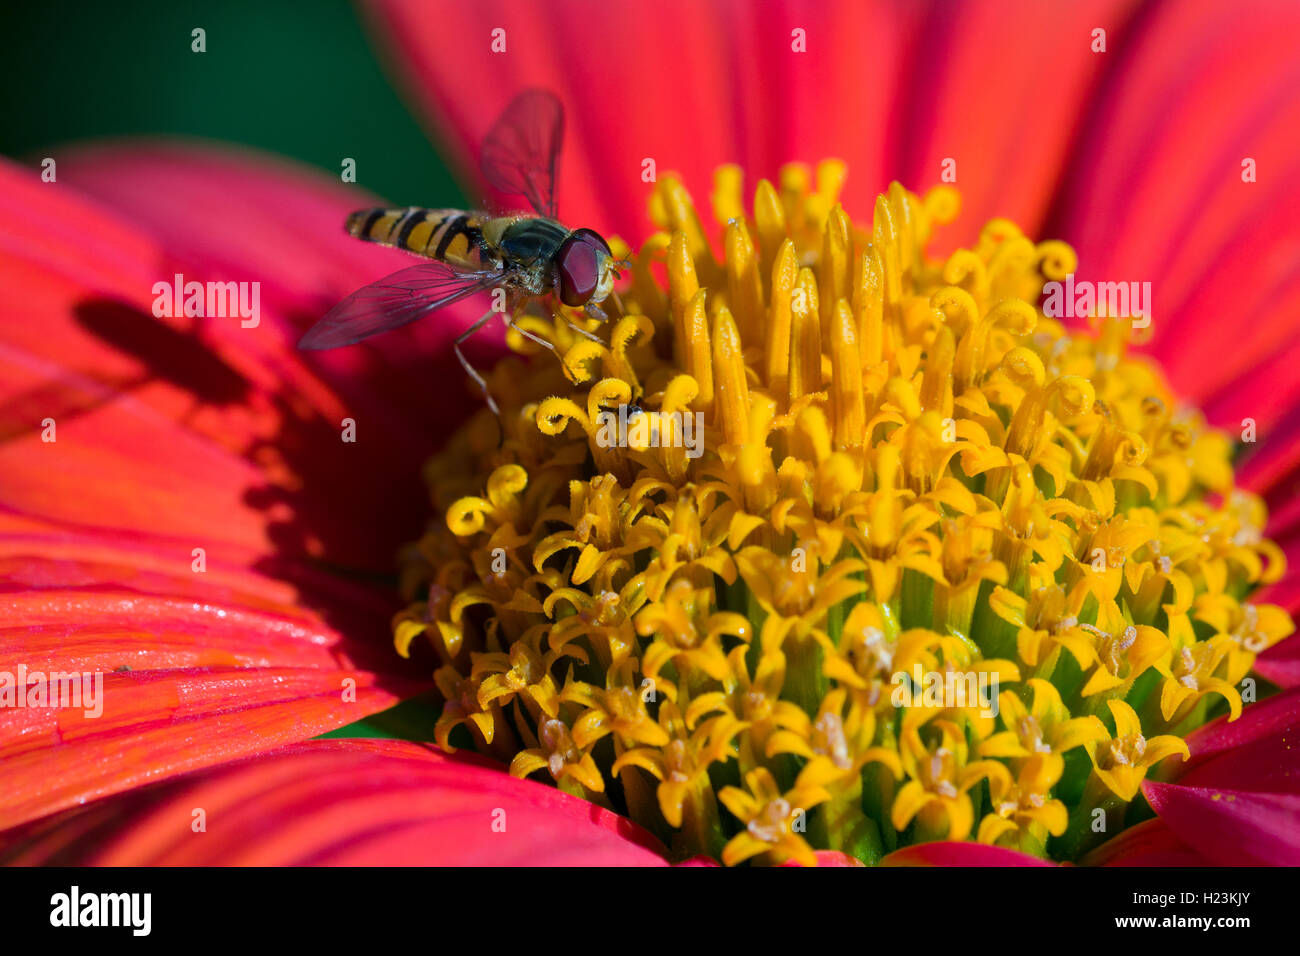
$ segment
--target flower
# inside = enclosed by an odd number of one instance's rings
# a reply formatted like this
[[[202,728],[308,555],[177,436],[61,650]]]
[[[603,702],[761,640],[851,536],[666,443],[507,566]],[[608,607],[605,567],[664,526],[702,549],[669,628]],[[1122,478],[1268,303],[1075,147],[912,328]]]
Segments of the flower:
[[[981,843],[995,844],[1008,836],[1028,852],[1040,854],[1048,836],[1061,837],[1068,827],[1068,813],[1064,802],[1049,795],[1064,773],[1064,761],[1057,753],[1035,754],[1025,761],[1016,780],[1003,766],[989,776],[991,812],[981,821],[978,838]]]
[[[1142,725],[1132,707],[1120,700],[1109,700],[1108,705],[1116,728],[1115,732],[1106,739],[1095,742],[1090,751],[1095,776],[1114,795],[1126,802],[1133,799],[1149,769],[1169,756],[1181,753],[1185,758],[1190,756],[1186,743],[1176,736],[1164,735],[1149,739],[1143,735]]]
[[[1080,746],[1085,747],[1107,736],[1106,727],[1097,716],[1090,715],[1072,718],[1062,703],[1057,688],[1039,677],[1025,682],[1032,695],[1032,707],[1028,709],[1014,691],[1004,691],[1000,697],[1001,709],[1000,718],[1007,730],[988,737],[980,744],[979,753],[984,756],[1024,758],[1051,753],[1059,756]]]
[[[442,361],[451,326],[426,323],[345,353],[300,356],[285,348],[325,307],[396,260],[337,237],[337,221],[359,201],[298,171],[192,146],[100,148],[60,159],[60,188],[39,185],[27,170],[4,168],[0,282],[21,290],[26,322],[6,324],[0,341],[8,668],[20,660],[136,668],[110,677],[109,692],[122,722],[109,729],[22,712],[0,728],[4,844],[25,860],[87,858],[114,837],[118,863],[160,858],[138,838],[158,831],[136,789],[145,782],[198,770],[165,786],[249,794],[244,782],[266,773],[249,812],[288,806],[339,814],[305,834],[362,832],[374,819],[349,812],[348,793],[310,782],[385,769],[377,788],[423,779],[423,836],[369,843],[365,862],[428,858],[432,847],[484,859],[494,845],[445,818],[464,788],[487,784],[463,765],[401,744],[300,742],[274,755],[228,763],[351,721],[419,688],[408,681],[435,668],[426,655],[503,654],[520,671],[520,631],[495,648],[478,644],[489,605],[503,626],[542,603],[547,638],[567,650],[547,667],[589,648],[606,681],[551,679],[603,727],[633,685],[624,667],[644,641],[655,647],[656,734],[627,748],[637,759],[600,770],[672,782],[668,800],[649,798],[673,827],[672,807],[697,812],[681,829],[696,845],[716,847],[708,768],[739,759],[755,725],[731,710],[748,704],[761,715],[778,670],[769,663],[759,701],[737,698],[744,659],[765,625],[754,606],[716,607],[716,588],[702,586],[750,536],[766,535],[775,520],[802,547],[805,570],[782,575],[791,593],[765,595],[790,641],[781,687],[790,682],[804,716],[825,721],[832,681],[864,719],[914,661],[964,674],[989,657],[932,627],[971,618],[971,634],[1006,622],[996,660],[1015,661],[1025,681],[1047,679],[1078,656],[1057,639],[1086,639],[1094,672],[1121,679],[1085,696],[1081,685],[1058,692],[1068,713],[1116,721],[1108,696],[1135,674],[1127,626],[1104,631],[1111,644],[1051,607],[984,603],[981,592],[1000,588],[1031,604],[1014,568],[1067,568],[1062,596],[1112,602],[1165,618],[1167,677],[1197,677],[1167,717],[1158,702],[1139,721],[1178,720],[1192,758],[1163,760],[1140,791],[1158,814],[1082,857],[1086,862],[1295,860],[1294,763],[1280,743],[1295,725],[1293,694],[1246,702],[1236,721],[1220,718],[1189,734],[1219,694],[1200,694],[1199,665],[1180,671],[1174,653],[1225,634],[1231,642],[1213,672],[1234,687],[1252,670],[1288,686],[1296,681],[1292,574],[1247,597],[1227,585],[1262,581],[1283,563],[1263,538],[1262,504],[1238,495],[1229,508],[1209,499],[1156,525],[1133,511],[1140,487],[1181,500],[1231,482],[1261,492],[1273,508],[1272,534],[1291,551],[1286,479],[1295,468],[1290,367],[1297,344],[1284,321],[1245,321],[1294,311],[1296,285],[1280,255],[1298,220],[1279,176],[1240,184],[1224,172],[1250,155],[1263,170],[1282,170],[1296,104],[1279,65],[1289,63],[1296,31],[1290,8],[1261,6],[1255,17],[1193,5],[817,6],[793,14],[805,22],[819,57],[815,78],[787,48],[789,24],[764,21],[728,42],[755,45],[732,58],[741,75],[663,69],[685,37],[702,37],[709,18],[669,8],[652,22],[635,23],[653,67],[607,40],[629,32],[628,12],[377,4],[373,18],[422,77],[416,92],[462,147],[479,142],[493,107],[463,95],[463,77],[491,74],[501,95],[539,80],[561,90],[572,120],[560,209],[572,221],[641,236],[645,197],[626,187],[648,153],[698,189],[713,163],[737,149],[751,175],[771,175],[796,143],[804,156],[847,154],[853,175],[841,185],[834,165],[810,188],[811,222],[791,238],[814,259],[833,194],[874,232],[872,197],[891,180],[933,182],[943,158],[955,156],[968,209],[936,248],[963,243],[978,255],[980,225],[1006,215],[1033,236],[1065,235],[1091,275],[1160,278],[1169,318],[1152,325],[1151,352],[1170,376],[1165,405],[1138,427],[1148,457],[1137,463],[1132,421],[1107,434],[1089,433],[1095,455],[1062,450],[1046,425],[1079,435],[1083,386],[1048,397],[1038,429],[1032,365],[1009,364],[994,398],[1031,394],[1013,449],[1025,465],[999,460],[997,404],[946,413],[946,375],[931,375],[908,408],[906,387],[885,393],[897,411],[872,427],[907,432],[879,464],[883,485],[856,499],[851,459],[859,399],[866,417],[868,391],[842,387],[808,402],[783,431],[738,413],[781,371],[774,352],[748,362],[745,331],[752,332],[756,291],[770,296],[772,247],[755,227],[725,232],[712,274],[680,193],[660,212],[679,216],[667,258],[683,267],[689,254],[698,288],[677,274],[678,309],[694,346],[683,367],[701,392],[662,389],[682,409],[711,394],[732,413],[721,416],[737,457],[668,515],[640,486],[630,518],[612,499],[632,489],[621,477],[607,487],[609,522],[570,527],[571,551],[587,556],[576,588],[522,560],[518,537],[498,536],[517,606],[473,582],[461,541],[411,562],[407,586],[422,585],[428,566],[457,569],[401,612],[397,642],[417,658],[405,672],[363,638],[388,611],[383,593],[357,575],[387,568],[392,548],[409,535],[424,454],[473,406]],[[259,278],[266,295],[261,334],[242,337],[215,324],[149,321],[145,289],[178,266],[196,278]],[[888,818],[892,768],[867,765],[857,819],[822,800],[800,820],[766,814],[764,854],[804,859],[824,816],[832,832],[864,857],[896,835],[861,825]],[[490,776],[516,806],[541,808],[566,838],[610,853],[601,859],[651,860],[647,835],[586,837],[585,815],[623,820],[532,782]],[[1057,785],[1047,760],[1004,775],[990,771],[1000,797],[987,833],[1039,853],[1030,830],[1056,822],[1001,809]],[[822,580],[842,547],[866,549],[832,586],[899,595],[910,613],[927,608],[932,624],[902,629],[868,599],[837,623]],[[1217,426],[1251,422],[1265,440],[1231,479],[1223,434],[1170,419],[1175,395],[1198,402]],[[505,22],[517,52],[544,16],[577,55],[488,58],[486,44],[460,41]],[[999,845],[919,843],[887,853],[882,862],[1043,862]],[[487,502],[493,527],[530,517],[525,541],[554,517],[533,500],[496,502],[481,474],[461,475],[457,497]],[[1004,514],[982,509],[945,457],[943,420],[961,421],[959,467],[981,468],[1006,487]],[[606,588],[634,554],[609,545],[660,548],[655,595]],[[853,366],[837,303],[826,327],[791,309],[789,322],[826,343],[832,371]],[[759,436],[793,434],[802,472],[771,475],[747,449]],[[1185,60],[1160,51],[1213,48],[1227,65],[1204,83],[1179,82]],[[693,713],[680,674],[732,685],[724,709]],[[378,429],[365,461],[338,453],[337,420],[353,411],[364,429]],[[212,852],[225,861],[254,846],[262,863],[342,857],[277,855],[245,832]],[[1103,338],[1100,351],[1061,329],[1064,363],[1119,355],[1121,342]],[[947,708],[912,725],[924,746],[978,708]],[[1075,137],[1063,123],[1024,135],[1024,117],[1041,115],[1044,89],[1061,115],[1082,116]],[[873,64],[873,83],[834,67],[836,36],[861,38],[852,62]],[[1048,511],[1037,474],[1078,481],[1081,495]],[[786,368],[786,401],[815,393],[812,362]],[[981,366],[954,334],[953,381],[966,387]],[[655,481],[676,489],[691,465],[667,448]],[[566,845],[554,839],[522,840],[515,859],[553,859]],[[834,304],[797,256],[790,290]],[[38,445],[33,422],[54,402],[60,443]],[[985,367],[1014,333],[1014,314],[990,330]],[[555,437],[521,430],[512,437],[535,455],[554,452]],[[652,269],[634,300],[651,316],[663,287]],[[1062,546],[1086,524],[1105,561]],[[525,679],[506,706],[523,713],[544,683]],[[1099,22],[1113,42],[1103,58],[1079,43]],[[743,213],[738,189],[720,188],[718,210],[728,220]],[[191,576],[196,541],[216,555],[203,579]],[[1146,441],[1149,432],[1200,437],[1190,446]],[[528,380],[503,369],[494,380],[499,395]],[[928,495],[944,516],[936,525],[914,509]],[[170,862],[194,860],[194,841],[174,844]],[[834,721],[824,724],[822,749],[835,765]],[[339,683],[357,680],[357,704],[342,704]],[[48,223],[47,242],[32,246],[29,223]],[[454,690],[465,715],[478,712],[479,698]],[[847,135],[839,101],[867,136]],[[439,674],[474,683],[472,666]],[[456,481],[455,468],[432,469],[435,482]],[[966,78],[978,75],[981,95],[973,107]],[[631,102],[644,123],[611,112]],[[985,70],[994,36],[1001,70]],[[507,673],[493,657],[480,678]],[[749,747],[755,761],[788,756]],[[612,729],[596,745],[626,745]],[[493,449],[458,446],[472,460]],[[629,807],[637,785],[619,781]]]
[[[632,277],[604,345],[582,335],[578,313],[534,325],[564,359],[515,371],[500,420],[481,411],[428,470],[431,497],[446,513],[428,528],[403,573],[416,603],[396,624],[400,651],[425,587],[466,582],[432,617],[433,648],[447,664],[484,676],[478,700],[497,695],[507,655],[479,647],[523,647],[530,683],[569,673],[556,708],[514,707],[512,725],[543,746],[521,750],[510,765],[516,777],[540,775],[665,834],[680,858],[719,853],[723,861],[814,862],[816,850],[840,850],[872,863],[899,845],[970,837],[1053,859],[1078,860],[1094,846],[1096,812],[1118,830],[1147,778],[1170,757],[1191,755],[1181,735],[1207,719],[1212,691],[1239,717],[1242,697],[1227,680],[1228,654],[1268,640],[1196,631],[1193,623],[1259,630],[1260,610],[1240,610],[1234,597],[1282,577],[1285,558],[1263,535],[1260,503],[1232,485],[1229,445],[1179,405],[1156,371],[1126,355],[1127,324],[1105,316],[1093,335],[1070,332],[1035,307],[1045,283],[1075,270],[1073,250],[1058,241],[1032,242],[1004,219],[989,223],[975,247],[928,258],[931,232],[956,212],[955,192],[942,186],[919,198],[895,184],[876,201],[870,223],[855,223],[837,200],[843,166],[827,161],[816,173],[786,166],[776,184],[759,180],[747,212],[736,169],[720,169],[711,196],[723,251],[717,255],[681,181],[662,178],[649,205],[660,232],[630,255]],[[614,408],[663,440],[614,442],[597,423]],[[684,457],[672,427],[685,410],[706,437],[699,457]],[[455,610],[469,601],[491,607],[474,631]],[[1268,630],[1294,629],[1282,608],[1267,607]],[[484,485],[495,508],[463,490]],[[930,699],[925,673],[948,689]],[[1006,731],[993,733],[996,701]]]
[[[798,786],[783,794],[767,769],[760,766],[746,775],[746,789],[732,787],[724,788],[718,796],[733,815],[745,824],[745,830],[732,838],[723,850],[722,860],[730,866],[760,854],[770,854],[781,860],[790,859],[804,865],[816,865],[816,857],[804,839],[798,835],[805,827],[807,811],[831,797],[826,790],[813,786]]]

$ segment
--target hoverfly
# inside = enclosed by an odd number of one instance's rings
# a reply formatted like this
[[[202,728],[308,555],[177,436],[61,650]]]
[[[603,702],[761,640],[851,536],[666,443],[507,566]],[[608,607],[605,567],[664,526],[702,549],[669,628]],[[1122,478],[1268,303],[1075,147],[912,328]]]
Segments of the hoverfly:
[[[502,314],[506,324],[554,352],[556,346],[513,323],[523,304],[551,292],[565,306],[580,307],[596,319],[606,318],[599,306],[612,292],[619,265],[603,237],[590,228],[571,230],[556,220],[554,190],[564,123],[563,106],[551,92],[535,89],[516,95],[487,134],[481,154],[481,168],[487,182],[503,193],[525,196],[537,215],[518,213],[498,216],[454,209],[378,208],[355,211],[346,219],[345,230],[354,237],[407,251],[432,261],[405,268],[352,293],[317,322],[297,343],[302,349],[328,349],[347,345],[414,321],[474,294],[502,288],[510,304]],[[499,413],[484,378],[468,361],[459,347],[499,310],[493,309],[474,322],[452,345],[459,361],[483,392],[489,408]],[[576,331],[593,339],[592,334],[569,322]]]

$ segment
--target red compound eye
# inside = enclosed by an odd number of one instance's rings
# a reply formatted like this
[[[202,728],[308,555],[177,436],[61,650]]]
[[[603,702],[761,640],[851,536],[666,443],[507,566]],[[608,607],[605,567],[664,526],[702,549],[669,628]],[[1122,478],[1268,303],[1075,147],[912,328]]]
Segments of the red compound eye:
[[[580,307],[590,301],[600,282],[603,259],[612,255],[608,246],[600,235],[589,229],[579,229],[563,242],[555,259],[561,301],[569,307]]]

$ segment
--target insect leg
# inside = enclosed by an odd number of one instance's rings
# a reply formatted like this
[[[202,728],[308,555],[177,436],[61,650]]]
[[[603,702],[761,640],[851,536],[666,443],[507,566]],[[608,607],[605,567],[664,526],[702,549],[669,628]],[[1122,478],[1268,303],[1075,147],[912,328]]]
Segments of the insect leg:
[[[567,313],[557,305],[553,303],[551,309],[553,319],[563,321],[571,330],[588,339],[602,345],[606,344],[599,337],[576,324],[569,318]],[[585,309],[591,309],[590,302]]]
[[[461,350],[460,346],[486,323],[496,313],[496,309],[491,309],[477,320],[463,333],[454,340],[453,349],[460,363],[470,377],[478,384],[482,391],[487,405],[493,413],[499,417],[500,413],[497,404],[489,392],[486,380],[470,363]]]
[[[544,339],[516,324],[513,317],[507,320],[508,326],[533,341],[544,346],[553,352],[559,360],[567,375],[571,375],[567,364],[554,343]],[[575,326],[560,312],[556,311],[552,314],[559,315],[573,328],[597,342],[602,342],[598,338]]]
[[[558,312],[559,315],[570,329],[596,343],[604,345],[604,341],[597,335],[583,328],[575,323],[563,312]],[[600,316],[592,316],[604,320],[603,314]]]

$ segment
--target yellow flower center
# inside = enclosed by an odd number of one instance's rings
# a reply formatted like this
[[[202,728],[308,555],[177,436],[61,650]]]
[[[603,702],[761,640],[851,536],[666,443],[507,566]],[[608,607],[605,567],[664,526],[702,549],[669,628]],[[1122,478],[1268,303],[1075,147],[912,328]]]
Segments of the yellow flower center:
[[[1038,721],[1031,715],[1026,715],[1016,722],[1016,728],[1025,749],[1034,752],[1050,753],[1053,748],[1045,741],[1043,730]]]
[[[793,808],[785,798],[778,798],[766,804],[760,812],[759,816],[749,821],[747,828],[752,835],[763,842],[774,843],[789,831]]]
[[[1117,766],[1130,766],[1140,762],[1146,750],[1146,740],[1141,734],[1120,738],[1112,739],[1107,748],[1105,757],[1101,761],[1101,765],[1107,769]]]
[[[957,797],[958,790],[954,782],[955,763],[952,752],[940,747],[930,758],[920,764],[922,772],[920,778],[924,788],[943,797]]]
[[[553,775],[558,779],[567,764],[580,762],[582,754],[571,738],[568,726],[558,719],[550,719],[543,722],[540,729],[540,740],[547,753],[548,767]]]
[[[920,198],[894,183],[861,220],[837,204],[845,167],[831,161],[759,183],[746,210],[738,168],[718,171],[709,229],[677,178],[660,179],[649,205],[657,230],[631,258],[630,275],[604,328],[574,310],[520,317],[522,327],[552,343],[562,362],[521,335],[489,378],[502,417],[480,412],[425,469],[437,516],[403,568],[413,603],[394,623],[400,653],[422,634],[439,657],[438,682],[449,700],[435,729],[443,746],[475,746],[510,761],[512,773],[537,776],[635,818],[683,856],[706,852],[728,862],[812,861],[812,849],[839,849],[869,862],[919,839],[979,839],[1058,859],[1076,859],[1090,848],[1093,808],[1136,799],[1151,767],[1187,752],[1181,736],[1221,712],[1241,713],[1239,686],[1258,653],[1294,629],[1285,612],[1244,598],[1283,572],[1282,553],[1263,536],[1263,504],[1233,486],[1230,442],[1177,400],[1154,366],[1124,353],[1140,322],[1109,315],[1078,333],[1043,313],[1045,287],[1075,272],[1075,252],[1059,241],[1034,242],[1006,219],[989,222],[973,245],[936,258],[926,254],[933,232],[957,214],[957,193],[943,186]]]

